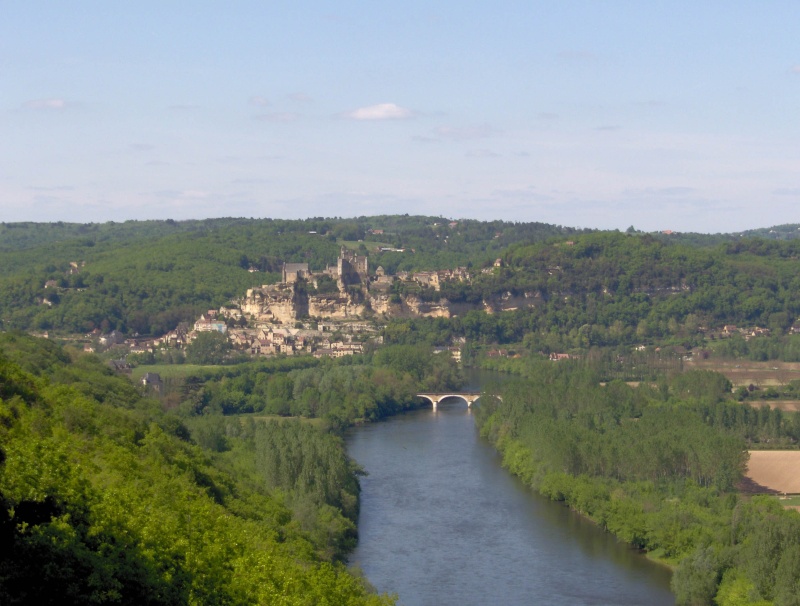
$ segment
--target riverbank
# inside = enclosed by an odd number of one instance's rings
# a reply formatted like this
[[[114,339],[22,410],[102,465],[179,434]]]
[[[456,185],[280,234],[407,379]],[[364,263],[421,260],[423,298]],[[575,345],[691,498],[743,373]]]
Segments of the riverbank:
[[[674,570],[672,585],[678,603],[735,604],[734,595],[750,595],[781,603],[777,596],[797,595],[800,565],[796,566],[792,537],[800,530],[800,521],[795,512],[784,512],[775,499],[756,498],[743,500],[735,490],[746,464],[744,435],[757,436],[762,432],[792,431],[751,413],[751,409],[729,400],[729,382],[703,370],[677,375],[656,390],[644,384],[635,389],[616,381],[602,388],[591,372],[575,367],[544,365],[530,369],[529,378],[504,385],[501,400],[488,400],[475,411],[480,432],[501,452],[503,465],[533,489],[593,520],[597,525]]]
[[[348,452],[369,474],[362,479],[359,543],[349,560],[360,567],[378,591],[399,593],[399,603],[411,606],[434,603],[444,605],[487,603],[517,604],[538,603],[661,605],[675,604],[669,588],[669,572],[652,563],[585,518],[530,491],[520,480],[502,469],[500,455],[489,442],[479,436],[474,423],[474,411],[455,399],[442,404],[435,412],[429,408],[405,413],[346,432]],[[579,588],[573,583],[576,576],[584,580]]]

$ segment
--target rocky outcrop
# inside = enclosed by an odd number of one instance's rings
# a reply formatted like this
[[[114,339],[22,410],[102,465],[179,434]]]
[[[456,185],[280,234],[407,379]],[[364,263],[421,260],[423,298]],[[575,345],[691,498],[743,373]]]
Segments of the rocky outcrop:
[[[367,306],[363,303],[355,303],[346,295],[328,295],[324,296],[308,296],[308,311],[307,315],[311,317],[322,318],[334,320],[350,320],[362,317],[367,313]]]
[[[285,324],[290,324],[296,321],[298,317],[295,301],[295,289],[290,285],[281,284],[261,287],[248,290],[246,296],[238,302],[243,314],[262,322],[271,322]]]
[[[398,301],[397,295],[390,294],[387,289],[374,289],[367,292],[357,289],[324,295],[308,294],[302,283],[265,286],[248,290],[246,297],[238,302],[244,314],[258,322],[270,322],[290,325],[306,317],[334,320],[352,320],[374,315],[386,318],[397,317],[435,317],[448,318],[465,314],[472,310],[481,309],[489,313],[497,313],[543,304],[542,293],[535,292],[518,295],[507,293],[493,299],[476,303],[452,303],[445,299],[426,301],[416,296],[405,296]]]
[[[522,295],[517,295],[507,292],[500,296],[483,302],[483,309],[488,313],[497,313],[505,311],[511,311],[538,305],[544,302],[540,292],[527,292]]]
[[[414,316],[450,318],[451,314],[449,306],[449,302],[445,299],[441,299],[436,302],[427,302],[413,296],[407,296],[403,302],[403,308],[409,312]]]

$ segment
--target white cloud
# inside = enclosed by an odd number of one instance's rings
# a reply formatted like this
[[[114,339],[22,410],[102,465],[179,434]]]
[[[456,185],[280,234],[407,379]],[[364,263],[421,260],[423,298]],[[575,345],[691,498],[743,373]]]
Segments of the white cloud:
[[[26,101],[22,106],[23,109],[42,110],[62,110],[66,108],[68,104],[64,99],[58,98],[50,98],[48,99],[38,99]]]
[[[271,105],[268,99],[262,96],[252,96],[249,101],[251,105],[262,107],[267,107]]]
[[[800,64],[796,64],[789,70],[793,73],[796,74],[800,74]]]
[[[384,103],[360,108],[344,114],[345,117],[357,120],[385,120],[406,119],[412,117],[413,113],[411,110],[399,106],[394,103]]]

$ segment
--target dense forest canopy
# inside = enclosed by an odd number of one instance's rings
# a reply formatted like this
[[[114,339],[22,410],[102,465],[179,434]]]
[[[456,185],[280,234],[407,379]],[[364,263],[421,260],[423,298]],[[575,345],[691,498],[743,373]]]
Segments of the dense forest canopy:
[[[279,425],[254,422],[238,426],[239,458],[225,462],[195,444],[186,425],[179,418],[163,413],[158,402],[144,398],[127,378],[115,375],[94,356],[73,357],[51,343],[18,334],[0,334],[0,536],[0,601],[4,604],[387,604],[390,599],[373,595],[337,561],[354,541],[358,486],[355,470],[337,437],[306,424]]]
[[[193,321],[201,310],[222,306],[251,287],[278,281],[283,262],[306,262],[317,271],[334,262],[343,243],[369,255],[369,266],[390,272],[469,267],[472,282],[445,282],[441,291],[413,288],[415,296],[481,308],[482,303],[501,300],[505,297],[528,297],[529,305],[495,332],[498,343],[520,340],[523,331],[546,342],[554,332],[558,341],[589,345],[609,345],[677,335],[687,325],[755,324],[785,330],[800,313],[798,301],[797,240],[777,240],[777,234],[796,235],[790,226],[773,230],[773,239],[712,236],[705,240],[635,232],[591,232],[538,223],[452,221],[439,217],[378,216],[349,219],[268,220],[226,219],[181,222],[157,221],[93,224],[4,224],[0,229],[0,319],[5,329],[52,330],[70,333],[117,329],[127,334],[160,335],[184,321]],[[499,257],[504,267],[484,273]],[[410,287],[398,286],[398,295]]]
[[[475,303],[508,299],[523,301],[513,310],[489,315],[475,309],[448,320],[424,318],[394,320],[386,329],[389,342],[429,342],[438,346],[460,336],[473,343],[524,344],[527,349],[545,352],[669,342],[691,346],[703,343],[704,334],[718,332],[726,325],[767,328],[773,338],[770,359],[787,354],[786,359],[793,359],[798,347],[785,339],[800,314],[800,260],[800,241],[737,240],[710,248],[689,246],[644,235],[605,232],[537,243],[512,245],[503,255],[503,266],[475,276],[471,283],[444,282],[440,295],[453,302]],[[759,350],[758,343],[739,348]]]
[[[278,281],[283,262],[305,262],[318,271],[336,260],[342,240],[353,238],[352,244],[372,248],[371,266],[383,265],[389,271],[488,264],[512,243],[535,241],[576,232],[572,229],[538,223],[460,221],[454,228],[447,219],[434,217],[376,217],[367,218],[287,220],[221,219],[182,222],[156,221],[95,224],[3,224],[0,229],[0,316],[3,328],[88,332],[94,328],[144,334],[162,334],[183,321],[194,320],[199,311],[227,303],[231,298],[242,296],[249,287]],[[387,248],[403,248],[405,252],[378,252],[381,243]]]

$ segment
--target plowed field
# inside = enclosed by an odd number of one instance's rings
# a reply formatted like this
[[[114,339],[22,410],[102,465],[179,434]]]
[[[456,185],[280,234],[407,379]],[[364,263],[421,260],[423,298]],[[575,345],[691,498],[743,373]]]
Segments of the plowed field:
[[[800,451],[750,451],[750,458],[743,490],[754,493],[777,493],[800,494]]]

